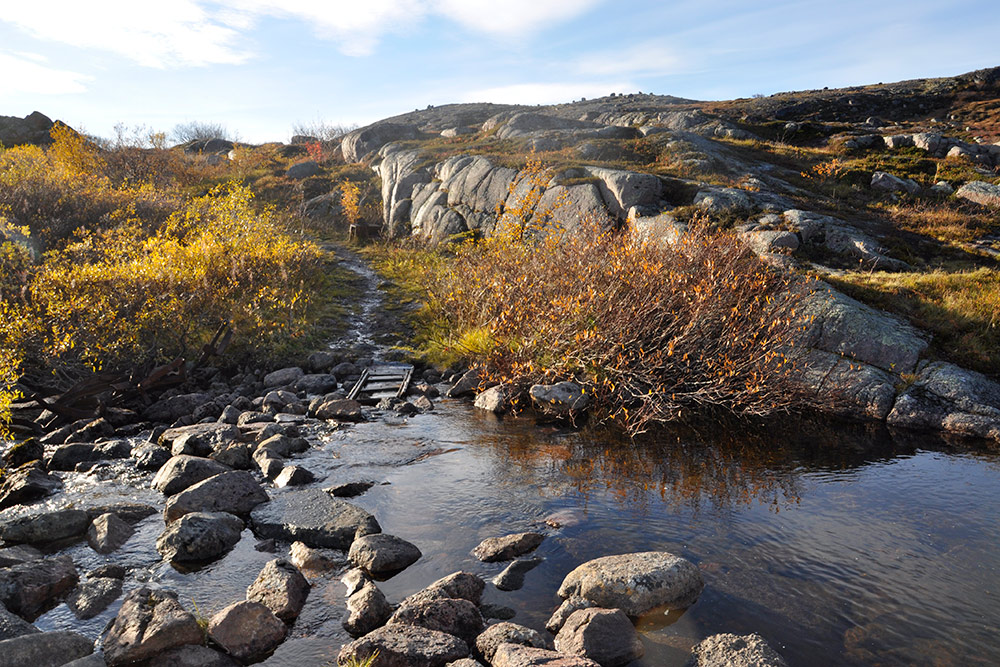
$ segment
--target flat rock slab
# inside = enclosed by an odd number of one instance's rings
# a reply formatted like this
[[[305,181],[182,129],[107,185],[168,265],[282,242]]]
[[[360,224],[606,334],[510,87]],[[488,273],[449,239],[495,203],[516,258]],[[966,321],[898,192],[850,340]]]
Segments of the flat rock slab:
[[[0,665],[14,667],[59,667],[69,662],[92,654],[94,647],[93,640],[76,633],[65,631],[35,633],[0,641]]]
[[[9,543],[25,543],[32,544],[53,542],[71,538],[83,537],[91,522],[91,518],[86,511],[75,509],[61,509],[63,510],[44,511],[19,517],[0,523],[0,538]]]
[[[373,516],[361,508],[346,501],[335,498],[319,489],[291,490],[277,495],[269,502],[257,506],[251,513],[252,528],[258,537],[290,541],[299,541],[311,547],[321,547],[348,550],[356,536],[382,532],[381,528]]]
[[[372,664],[373,667],[443,667],[451,662],[467,657],[470,653],[467,644],[459,638],[445,633],[409,625],[394,624],[382,627],[344,646],[338,657],[338,664],[344,667],[365,660],[378,652],[378,656]]]
[[[531,551],[538,547],[544,539],[544,535],[533,532],[524,532],[500,537],[495,537],[484,540],[473,550],[473,555],[483,562],[494,562],[511,560]]]
[[[567,575],[558,591],[559,596],[565,599],[574,596],[583,597],[599,607],[623,610],[628,616],[637,617],[655,608],[664,606],[676,609],[688,607],[697,599],[704,585],[700,570],[691,562],[667,552],[641,552],[603,557],[582,564]]]

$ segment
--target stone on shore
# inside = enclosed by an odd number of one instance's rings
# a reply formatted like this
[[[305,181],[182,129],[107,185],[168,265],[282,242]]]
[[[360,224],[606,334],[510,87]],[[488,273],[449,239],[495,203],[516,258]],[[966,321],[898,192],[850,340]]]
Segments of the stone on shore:
[[[38,633],[39,631],[35,626],[7,610],[6,605],[0,604],[0,641],[33,633]]]
[[[524,532],[500,537],[493,537],[482,541],[472,552],[478,559],[484,562],[496,562],[510,560],[532,551],[539,546],[544,539],[544,535],[533,532]]]
[[[635,617],[660,606],[675,609],[687,608],[696,600],[704,585],[700,570],[691,562],[667,552],[656,551],[607,556],[586,562],[569,573],[558,590],[559,597],[581,596],[599,607],[623,610],[628,616]]]
[[[209,458],[186,455],[172,456],[159,470],[152,481],[152,487],[167,496],[177,494],[195,484],[215,475],[230,471],[231,468]]]
[[[578,384],[566,381],[550,385],[534,385],[529,389],[529,393],[536,407],[544,413],[561,418],[570,418],[585,411],[590,405],[590,395]]]
[[[635,629],[628,617],[619,609],[588,608],[576,611],[568,617],[555,639],[556,651],[592,659],[604,667],[619,667],[641,657],[644,653],[643,646]]]
[[[498,415],[504,414],[510,410],[513,397],[513,392],[509,386],[501,384],[490,388],[478,394],[474,402],[474,407]]]
[[[394,535],[382,534],[373,534],[357,538],[350,547],[348,556],[352,564],[375,576],[395,573],[404,569],[419,559],[422,555],[419,549],[413,544]]]
[[[558,633],[570,615],[578,610],[593,607],[593,605],[590,601],[578,596],[572,596],[564,601],[553,613],[546,623],[546,629],[554,634]]]
[[[285,638],[287,631],[285,624],[275,616],[269,608],[257,602],[242,601],[230,605],[220,611],[211,618],[208,627],[208,635],[232,656],[243,663],[259,662],[273,652]]]
[[[467,644],[459,638],[440,632],[410,625],[394,624],[384,626],[344,646],[338,655],[338,665],[345,667],[355,661],[363,661],[378,652],[377,667],[443,667],[449,663],[469,656],[469,650]]]
[[[332,497],[318,488],[283,492],[268,502],[257,506],[251,513],[251,521],[257,537],[302,542],[311,547],[324,547],[347,550],[357,536],[382,532],[379,524],[368,512],[353,504]]]
[[[394,612],[388,623],[410,625],[446,633],[460,638],[469,645],[473,645],[477,636],[483,631],[484,621],[476,605],[465,599],[439,599],[433,600],[404,603]]]
[[[441,599],[462,599],[467,600],[478,606],[486,584],[483,579],[477,575],[460,571],[453,573],[434,582],[422,590],[410,596],[403,601],[401,606],[417,602]]]
[[[196,618],[182,607],[173,592],[141,587],[127,595],[104,641],[104,655],[109,667],[116,667],[146,660],[171,649],[189,644],[203,644],[204,636]]]
[[[694,647],[692,657],[685,667],[787,667],[787,662],[757,633],[741,636],[725,633],[708,637]]]
[[[386,624],[393,613],[392,607],[378,587],[372,581],[363,581],[358,589],[350,592],[347,602],[347,607],[349,614],[343,622],[343,626],[348,633],[355,637],[363,636]]]

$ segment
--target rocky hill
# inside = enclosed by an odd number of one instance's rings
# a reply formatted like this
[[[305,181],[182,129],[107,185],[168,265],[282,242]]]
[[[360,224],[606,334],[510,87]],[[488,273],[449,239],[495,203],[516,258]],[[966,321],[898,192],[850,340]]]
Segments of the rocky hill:
[[[369,165],[380,180],[386,234],[396,238],[417,237],[437,244],[460,234],[490,235],[502,213],[520,197],[519,184],[530,155],[549,169],[538,212],[562,202],[558,217],[567,228],[586,218],[670,245],[696,220],[732,230],[763,259],[784,271],[823,278],[806,307],[812,322],[802,337],[801,383],[839,413],[904,426],[941,429],[1000,440],[1000,359],[995,354],[1000,335],[987,303],[985,321],[974,336],[965,335],[958,321],[970,314],[951,311],[936,319],[926,314],[938,305],[929,286],[949,281],[952,291],[970,296],[987,284],[982,299],[998,299],[997,260],[1000,256],[1000,141],[1000,85],[1000,67],[954,77],[794,93],[725,102],[701,102],[648,94],[627,94],[541,107],[470,104],[430,108],[390,118],[349,134],[342,143],[344,159]]]

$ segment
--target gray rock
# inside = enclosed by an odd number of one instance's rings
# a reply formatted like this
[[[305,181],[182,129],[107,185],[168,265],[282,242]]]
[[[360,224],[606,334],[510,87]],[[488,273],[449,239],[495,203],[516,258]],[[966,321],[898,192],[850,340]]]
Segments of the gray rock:
[[[481,663],[474,659],[470,658],[464,658],[450,663],[445,667],[486,667]]]
[[[179,604],[174,593],[169,591],[152,589],[144,586],[133,591],[127,595],[104,641],[104,656],[110,667],[130,664],[151,658],[168,650],[190,644],[202,644],[204,636],[196,618]]]
[[[86,532],[92,519],[86,511],[75,509],[60,509],[62,510],[43,511],[5,520],[0,523],[0,539],[11,544],[21,543],[40,544],[82,537]]]
[[[558,632],[572,613],[579,610],[592,607],[594,605],[588,600],[578,596],[572,596],[567,599],[559,606],[546,623],[546,629],[554,634]]]
[[[212,459],[230,468],[238,470],[247,470],[253,467],[254,462],[251,453],[251,446],[245,443],[233,443],[231,444],[219,447],[213,450],[209,456]]]
[[[368,512],[348,502],[334,498],[319,489],[306,489],[286,492],[255,508],[251,514],[251,522],[258,537],[302,542],[309,546],[348,549],[356,536],[382,532],[379,524]]]
[[[228,551],[239,541],[243,527],[243,522],[235,516],[221,512],[215,513],[194,512],[185,515],[167,526],[156,542],[156,548],[165,559],[177,562],[192,562],[213,560]]]
[[[337,389],[338,384],[337,377],[332,374],[325,373],[321,374],[307,374],[297,380],[294,385],[295,391],[302,392],[312,395],[324,395]]]
[[[101,460],[105,458],[96,445],[88,443],[70,443],[59,446],[54,450],[47,463],[48,469],[59,471],[73,471],[79,463]]]
[[[657,207],[662,197],[662,183],[656,175],[597,167],[586,167],[585,171],[590,175],[599,179],[598,189],[611,214],[621,219],[625,219],[627,211],[634,206],[645,207]]]
[[[170,496],[181,492],[195,484],[211,477],[232,470],[228,467],[212,459],[185,455],[171,457],[157,473],[152,481],[151,486],[165,495]]]
[[[391,123],[381,123],[356,130],[346,135],[342,141],[341,146],[345,161],[352,163],[360,162],[366,159],[386,145],[392,142],[421,138],[422,134],[417,126]]]
[[[306,374],[300,367],[288,367],[271,372],[264,376],[263,381],[264,387],[269,389],[272,388],[292,385]]]
[[[619,667],[641,657],[644,653],[643,646],[629,618],[619,609],[588,608],[576,611],[571,614],[555,638],[556,651],[584,657],[594,660],[604,667]]]
[[[34,633],[0,641],[0,665],[7,667],[61,667],[69,662],[92,654],[94,649],[93,640],[73,632],[58,631],[56,632]]]
[[[20,617],[8,611],[5,605],[0,604],[0,641],[28,634],[40,632],[37,628]]]
[[[214,423],[194,424],[189,426],[170,428],[163,432],[158,439],[158,444],[169,448],[174,456],[184,454],[196,456],[206,456],[217,447],[233,442],[240,437],[240,430],[233,425]]]
[[[293,165],[286,170],[286,176],[291,179],[296,180],[302,180],[316,175],[320,173],[320,167],[316,162],[310,160]]]
[[[492,667],[599,667],[598,663],[586,658],[578,656],[569,656],[553,651],[514,644],[506,643],[499,646],[494,656]]]
[[[873,190],[879,190],[887,192],[904,192],[910,194],[915,194],[920,191],[920,185],[911,179],[902,179],[886,172],[879,171],[875,171],[872,176],[870,186]]]
[[[478,394],[474,403],[475,407],[498,415],[504,414],[510,410],[513,394],[509,386],[501,384],[490,388]]]
[[[508,622],[500,622],[486,628],[475,640],[475,649],[477,656],[483,659],[488,664],[492,663],[498,648],[503,644],[512,644],[550,650],[554,649],[552,639],[543,635],[537,631],[520,625]]]
[[[351,422],[360,422],[365,420],[361,405],[357,401],[341,398],[333,398],[333,399],[322,402],[315,411],[315,417],[319,419],[330,419],[338,421]]]
[[[258,602],[269,608],[279,619],[290,622],[299,616],[310,590],[310,585],[300,571],[289,561],[282,559],[274,559],[266,564],[256,579],[247,590],[246,599],[249,601]]]
[[[340,551],[331,549],[311,548],[301,542],[296,541],[292,543],[290,550],[290,558],[292,563],[299,568],[316,574],[343,569],[347,564],[346,556]]]
[[[486,538],[471,552],[482,562],[496,562],[510,560],[534,550],[544,541],[544,534],[531,532],[525,532],[498,537]]]
[[[241,664],[225,654],[205,646],[187,645],[166,651],[158,655],[148,662],[144,667],[237,667]]]
[[[125,566],[114,564],[105,564],[94,569],[87,573],[88,578],[107,578],[124,579],[127,573]]]
[[[97,653],[93,653],[89,655],[64,664],[63,667],[107,667],[107,664],[102,654]]]
[[[694,204],[699,207],[712,212],[718,212],[748,210],[753,207],[752,199],[747,192],[736,188],[724,187],[709,187],[698,192],[694,199]]]
[[[628,616],[637,617],[650,610],[661,606],[677,609],[687,608],[697,599],[704,585],[700,570],[691,562],[667,552],[656,551],[607,556],[589,561],[576,568],[565,577],[558,591],[559,596],[565,599],[574,596],[584,597],[598,607],[622,609]]]
[[[0,568],[4,568],[36,560],[43,558],[44,554],[36,548],[22,544],[0,548]]]
[[[502,591],[513,591],[518,590],[523,587],[525,575],[530,571],[542,563],[545,559],[538,557],[527,559],[519,559],[513,562],[509,565],[500,573],[494,577],[492,581],[497,588]]]
[[[198,408],[212,400],[212,396],[204,393],[191,393],[175,396],[161,400],[147,407],[144,413],[145,419],[166,423],[173,423],[182,417],[192,415]]]
[[[355,637],[363,636],[384,625],[393,614],[393,610],[383,594],[372,581],[364,581],[360,587],[349,595],[347,602],[348,615],[343,622],[343,626],[348,633]]]
[[[942,196],[949,196],[954,193],[954,189],[948,181],[941,180],[936,183],[930,189],[931,192]]]
[[[217,422],[230,425],[236,425],[240,416],[242,411],[232,405],[227,405],[222,411]]]
[[[10,471],[32,461],[44,459],[44,447],[39,441],[33,438],[30,438],[21,442],[15,444],[6,449],[0,459],[0,467]]]
[[[264,605],[256,602],[242,601],[227,606],[212,617],[208,626],[208,633],[212,640],[225,649],[231,656],[244,663],[259,662],[271,653],[285,638],[288,628]]]
[[[813,396],[816,404],[821,406],[824,411],[853,418],[864,417],[877,420],[884,420],[893,406],[897,391],[898,376],[870,365],[817,349],[811,349],[800,358],[796,373],[793,377],[800,387]]]
[[[228,471],[205,479],[172,496],[168,499],[164,513],[165,520],[170,523],[191,512],[223,512],[245,517],[255,506],[268,501],[268,495],[258,483],[252,474],[246,471]]]
[[[685,667],[787,667],[786,661],[757,633],[741,636],[730,634],[718,634],[707,638],[694,647],[693,654]]]
[[[534,385],[529,389],[529,393],[536,407],[543,412],[559,417],[571,417],[586,410],[590,404],[590,397],[580,385],[566,381],[550,385]]]
[[[762,230],[740,233],[739,238],[750,247],[752,251],[759,255],[769,254],[779,252],[793,252],[799,248],[800,242],[797,234],[788,231],[778,230]]]
[[[135,532],[131,525],[114,514],[110,513],[105,513],[94,519],[87,531],[87,537],[88,543],[97,553],[106,554],[113,552],[123,545]]]
[[[141,470],[158,470],[171,458],[171,453],[169,449],[154,443],[148,442],[144,442],[137,445],[131,450],[131,455],[135,462],[137,468]]]
[[[85,620],[94,617],[103,611],[122,594],[123,580],[119,578],[92,578],[78,586],[67,598],[67,605],[77,618]]]
[[[422,555],[419,549],[411,543],[396,536],[381,533],[359,537],[351,544],[348,557],[353,564],[373,575],[385,575],[400,571],[418,560]]]
[[[9,147],[25,144],[47,145],[52,142],[50,134],[54,123],[46,116],[37,111],[35,111],[23,118],[12,116],[0,116],[0,144]]]
[[[284,468],[284,459],[278,456],[271,450],[265,448],[255,450],[252,456],[252,459],[264,477],[269,480],[273,480],[281,473]]]
[[[979,181],[973,181],[963,185],[955,192],[955,196],[970,201],[993,208],[1000,208],[1000,186],[985,182]]]
[[[912,135],[895,135],[891,136],[883,137],[886,148],[890,149],[897,149],[905,147],[910,147],[914,146],[913,137]]]
[[[304,452],[309,449],[309,441],[304,438],[298,437],[290,437],[284,434],[276,434],[260,442],[257,446],[257,450],[264,449],[268,450],[276,456],[281,457],[288,457],[294,454]]]
[[[86,508],[87,515],[92,521],[100,516],[104,514],[113,514],[129,523],[134,524],[149,516],[155,514],[157,510],[153,506],[140,503],[120,502],[111,504],[91,506]]]
[[[464,572],[455,572],[434,582],[424,589],[410,596],[403,601],[403,605],[430,600],[443,599],[462,599],[467,600],[478,606],[485,586],[483,579],[477,575]]]
[[[338,664],[342,667],[365,660],[378,651],[378,667],[443,667],[449,663],[468,656],[469,652],[468,646],[460,639],[451,635],[415,626],[402,624],[391,624],[380,628],[344,646],[338,655]]]
[[[457,398],[467,396],[471,396],[475,394],[483,381],[483,375],[481,369],[471,369],[462,375],[446,392],[446,396],[450,398]]]
[[[57,476],[47,472],[36,465],[32,465],[19,468],[4,476],[0,482],[0,509],[4,509],[15,505],[28,503],[48,496],[62,487],[62,480]]]
[[[484,627],[484,621],[476,605],[465,599],[437,599],[424,601],[403,603],[395,612],[389,620],[389,624],[404,624],[446,633],[460,638],[471,646]]]
[[[298,486],[310,483],[316,479],[314,474],[308,470],[299,466],[285,466],[275,478],[273,483],[276,487],[281,488],[288,486]]]
[[[910,428],[943,430],[1000,441],[1000,384],[979,373],[945,362],[930,362],[921,364],[914,382],[899,395],[887,418],[888,424]]]

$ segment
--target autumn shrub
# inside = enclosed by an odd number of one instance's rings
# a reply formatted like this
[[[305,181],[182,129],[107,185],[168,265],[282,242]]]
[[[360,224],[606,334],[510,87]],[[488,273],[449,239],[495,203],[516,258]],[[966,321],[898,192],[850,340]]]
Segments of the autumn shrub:
[[[424,307],[418,315],[422,349],[435,360],[448,361],[458,357],[482,366],[492,380],[523,388],[531,384],[573,378],[598,400],[606,415],[624,424],[632,433],[644,430],[650,423],[674,419],[691,409],[715,405],[740,414],[765,414],[788,407],[795,398],[788,379],[794,364],[785,356],[800,325],[794,313],[803,293],[787,276],[764,265],[731,235],[696,228],[672,247],[646,242],[627,234],[592,228],[569,234],[554,226],[553,233],[526,237],[518,225],[508,223],[484,240],[465,242],[450,255],[416,250],[385,252],[381,267],[392,275],[423,285]]]

